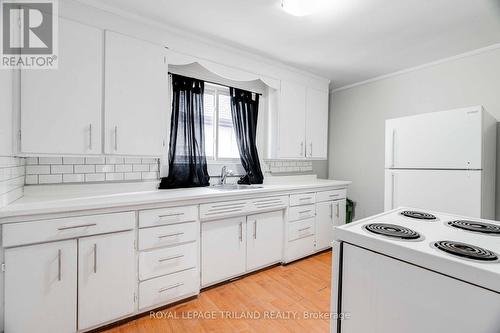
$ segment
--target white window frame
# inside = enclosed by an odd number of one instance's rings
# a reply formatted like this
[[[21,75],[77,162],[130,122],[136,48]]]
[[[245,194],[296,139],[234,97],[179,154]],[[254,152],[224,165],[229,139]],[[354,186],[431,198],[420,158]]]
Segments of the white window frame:
[[[214,121],[213,125],[214,129],[213,152],[213,156],[209,157],[207,155],[207,163],[214,165],[228,165],[226,166],[234,165],[242,167],[240,158],[222,158],[218,156],[218,152],[219,134],[219,100],[218,95],[224,95],[229,96],[228,88],[227,87],[211,83],[205,83],[205,93],[209,92],[214,94]]]

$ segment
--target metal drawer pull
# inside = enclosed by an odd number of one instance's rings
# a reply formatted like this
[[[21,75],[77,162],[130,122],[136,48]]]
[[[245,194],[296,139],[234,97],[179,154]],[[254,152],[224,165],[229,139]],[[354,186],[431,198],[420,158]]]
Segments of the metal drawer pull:
[[[306,210],[304,211],[300,211],[299,214],[302,214],[309,213],[312,211],[310,210]]]
[[[94,273],[97,273],[97,244],[94,244],[94,265],[93,270],[94,268]]]
[[[67,227],[63,227],[57,229],[60,231],[73,229],[82,228],[96,226],[98,225],[94,223],[92,224],[88,224],[73,226]]]
[[[184,257],[184,255],[177,255],[173,256],[164,258],[158,260],[158,262],[163,262],[176,259]]]
[[[341,194],[330,194],[332,195],[328,195],[331,197],[337,197]]]
[[[312,236],[312,234],[309,234],[302,236],[294,240],[298,240],[310,237]]]
[[[184,232],[180,232],[176,233],[168,234],[158,236],[159,239],[171,237],[179,236],[184,234]]]
[[[253,238],[256,239],[257,237],[257,221],[254,221],[254,231]]]
[[[58,251],[58,281],[61,281],[62,279],[62,251],[60,248]]]
[[[171,214],[166,214],[157,216],[160,218],[158,219],[161,219],[169,217],[174,217],[184,215],[184,213],[173,213]]]
[[[338,219],[339,215],[339,203],[336,203],[336,216]]]
[[[240,222],[239,225],[239,241],[242,242],[243,240],[243,223]]]
[[[162,288],[158,290],[158,293],[161,293],[178,287],[184,285],[184,283],[178,283],[174,285],[169,287]]]
[[[310,225],[309,227],[298,229],[299,232],[304,231],[312,228],[311,227]]]
[[[312,197],[306,197],[304,198],[299,198],[299,200],[312,200]]]

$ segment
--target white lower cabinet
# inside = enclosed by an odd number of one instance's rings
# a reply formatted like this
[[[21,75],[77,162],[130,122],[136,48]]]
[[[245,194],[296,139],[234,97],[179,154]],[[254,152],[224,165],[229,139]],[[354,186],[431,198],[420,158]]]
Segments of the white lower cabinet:
[[[70,333],[76,331],[77,291],[77,240],[69,240],[37,245],[5,249],[5,324],[4,331],[10,333],[24,333],[28,332],[47,333]]]
[[[201,269],[202,275],[201,285],[205,286],[226,280],[232,277],[240,275],[244,273],[246,268],[246,217],[233,218],[215,221],[203,222],[201,226]]]
[[[135,235],[133,231],[102,235],[79,239],[78,250],[78,260],[79,264],[78,277],[78,328],[81,330],[93,327],[133,313],[135,309],[136,278],[135,251],[134,247]]]
[[[341,200],[322,202],[316,204],[316,250],[320,251],[324,249],[330,248],[333,240],[333,229],[335,226],[339,226],[345,223],[346,199],[341,199]]]
[[[202,286],[206,286],[227,280],[253,270],[264,267],[282,260],[283,242],[283,211],[278,211],[222,220],[206,222],[202,223],[201,241],[202,245]]]
[[[246,267],[248,271],[259,268],[281,261],[283,248],[282,246],[283,234],[283,211],[278,211],[276,212],[265,213],[249,216],[247,218],[247,262]]]

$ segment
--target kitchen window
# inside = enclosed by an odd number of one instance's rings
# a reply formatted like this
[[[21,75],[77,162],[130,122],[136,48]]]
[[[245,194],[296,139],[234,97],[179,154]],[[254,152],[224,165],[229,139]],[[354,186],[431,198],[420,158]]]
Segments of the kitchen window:
[[[207,161],[212,162],[239,161],[240,157],[233,125],[231,110],[229,88],[213,84],[205,84],[204,101],[205,149]]]

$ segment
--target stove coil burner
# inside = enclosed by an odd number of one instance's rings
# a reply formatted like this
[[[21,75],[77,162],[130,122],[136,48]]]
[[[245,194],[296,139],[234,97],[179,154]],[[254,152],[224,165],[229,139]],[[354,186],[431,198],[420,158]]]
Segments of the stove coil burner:
[[[365,225],[365,229],[370,232],[381,235],[406,240],[415,240],[421,237],[418,233],[412,230],[405,227],[400,226],[391,224],[376,223],[372,224]]]
[[[447,223],[449,226],[460,229],[474,232],[492,235],[500,235],[500,225],[497,225],[488,223],[466,220],[454,220],[456,221],[451,221]]]
[[[402,211],[400,214],[407,217],[422,220],[426,220],[430,221],[438,219],[433,215],[428,213],[416,211]]]
[[[433,246],[438,249],[449,254],[472,260],[481,261],[493,262],[498,260],[498,256],[493,252],[489,250],[472,245],[464,243],[452,241],[439,241],[434,243],[433,242]]]

